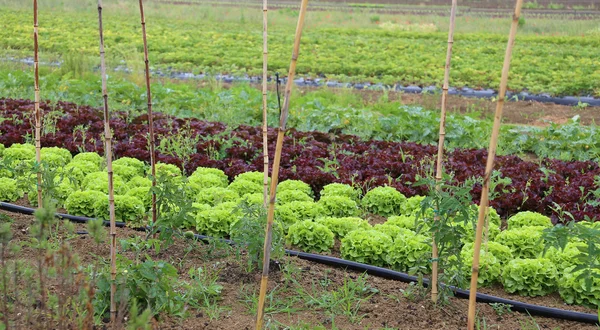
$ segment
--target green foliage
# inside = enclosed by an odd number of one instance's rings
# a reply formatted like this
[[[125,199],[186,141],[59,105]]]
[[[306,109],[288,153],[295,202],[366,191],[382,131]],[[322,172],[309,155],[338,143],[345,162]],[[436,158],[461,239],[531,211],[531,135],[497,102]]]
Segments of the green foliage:
[[[16,143],[7,148],[4,150],[3,155],[4,158],[10,158],[14,160],[31,160],[35,159],[35,146],[28,144],[20,144]]]
[[[241,180],[236,180],[230,184],[229,183],[228,189],[235,191],[239,196],[242,196],[246,194],[257,193],[261,193],[263,190],[263,186],[251,181],[240,179]]]
[[[287,232],[287,228],[298,221],[309,220],[313,220],[319,217],[323,212],[321,205],[312,201],[294,201],[281,205],[276,205],[275,214],[275,218],[280,221],[286,230]]]
[[[358,230],[348,233],[341,241],[341,254],[344,259],[382,267],[387,265],[386,257],[393,243],[391,237],[381,232],[374,230]]]
[[[374,230],[379,231],[386,234],[392,238],[394,241],[397,238],[401,239],[403,237],[399,237],[399,235],[408,236],[412,236],[416,234],[415,232],[409,229],[403,228],[398,227],[392,224],[386,223],[382,223],[384,224],[376,224],[373,228]]]
[[[310,202],[314,201],[312,197],[301,191],[295,190],[283,190],[285,191],[277,192],[276,199],[278,205],[284,205],[291,202],[298,201],[306,202]]]
[[[188,185],[191,191],[196,192],[196,193],[203,189],[207,188],[218,187],[223,188],[227,188],[228,184],[227,179],[215,174],[196,174],[189,177]]]
[[[247,172],[239,174],[234,178],[234,182],[240,180],[244,180],[251,181],[258,184],[262,187],[262,186],[264,182],[264,174],[261,172],[253,171],[249,171],[251,172]]]
[[[240,207],[241,216],[235,222],[231,224],[230,231],[230,237],[237,243],[242,245],[248,253],[247,271],[250,272],[255,269],[259,269],[263,259],[263,251],[265,235],[265,229],[267,221],[266,210],[260,205],[250,205],[242,203]],[[271,259],[277,259],[284,256],[284,236],[283,227],[276,221],[273,225],[271,247]]]
[[[73,157],[72,162],[87,161],[91,162],[95,164],[100,168],[103,168],[104,164],[104,158],[97,153],[93,152],[83,152],[78,154]]]
[[[0,178],[0,200],[7,202],[13,202],[23,197],[24,193],[17,185],[17,180],[12,179],[8,178]]]
[[[0,157],[2,157],[5,149],[7,148],[3,145],[5,144],[0,143]]]
[[[149,179],[145,177],[139,176],[137,176],[132,178],[127,182],[127,186],[130,190],[131,189],[139,187],[144,187],[151,188],[152,186],[152,181]]]
[[[190,177],[200,176],[207,175],[214,175],[220,178],[224,181],[225,185],[226,186],[227,186],[229,182],[228,177],[222,170],[216,168],[198,167],[192,174]]]
[[[299,191],[304,193],[312,198],[314,194],[311,187],[306,183],[302,181],[298,180],[286,180],[282,182],[279,182],[277,186],[277,191],[279,195],[281,192],[290,190]]]
[[[469,223],[459,222],[455,225],[464,229],[464,233],[461,238],[461,243],[470,243],[474,242],[477,223],[477,218],[471,218]],[[489,239],[493,240],[499,235],[501,231],[498,225],[490,221],[487,228],[487,232],[484,227],[483,235]]]
[[[136,262],[128,259],[118,254],[117,267],[117,293],[116,297],[118,306],[122,305],[127,306],[133,302],[142,309],[150,309],[155,316],[162,314],[183,316],[185,304],[181,294],[177,291],[178,276],[176,268],[164,261],[155,261],[148,259],[143,262]],[[103,271],[98,274],[97,283],[97,288],[94,301],[94,308],[101,316],[108,315],[110,303],[110,287],[111,283],[109,270],[107,266]]]
[[[53,166],[59,167],[64,166],[69,163],[73,159],[72,155],[70,151],[64,148],[54,147],[44,147],[40,149],[41,160],[46,162]],[[49,156],[52,157],[51,155],[56,156],[55,161],[53,162],[49,161]]]
[[[563,273],[566,269],[573,266],[585,264],[585,260],[582,260],[583,255],[583,251],[587,250],[587,244],[580,242],[570,242],[562,249],[552,246],[548,247],[547,251],[545,252],[544,257],[552,261],[556,266],[559,273]]]
[[[162,175],[173,178],[180,177],[182,174],[181,169],[175,165],[157,162],[155,165],[156,175],[158,177]],[[147,174],[151,174],[150,172]]]
[[[427,197],[423,196],[412,196],[414,197],[407,198],[405,202],[401,205],[400,210],[400,214],[407,216],[413,216],[419,213],[421,209],[421,202]]]
[[[128,166],[133,168],[136,170],[136,174],[133,176],[143,176],[145,171],[146,166],[144,162],[138,159],[130,157],[123,157],[118,159],[117,159],[112,162],[113,168],[114,170],[114,166]]]
[[[262,193],[252,193],[250,194],[244,194],[241,198],[240,200],[245,202],[250,205],[260,205],[262,206],[264,201],[264,197]]]
[[[128,195],[114,195],[115,202],[115,215],[116,221],[126,222],[129,227],[143,227],[146,210],[143,202],[139,198]],[[95,216],[100,219],[109,220],[109,205],[108,198],[106,195],[105,197],[97,200],[94,203]]]
[[[134,177],[138,176],[140,174],[139,170],[134,167],[126,165],[119,164],[115,165],[113,163],[113,167],[112,167],[114,175],[115,175],[121,178],[125,181],[128,181]]]
[[[588,276],[583,268],[575,272],[576,266],[572,266],[565,269],[558,280],[558,287],[561,298],[564,299],[567,304],[573,304],[582,305],[596,309],[600,308],[600,272],[597,268],[592,270],[594,276],[588,277],[591,279],[590,283],[586,283]]]
[[[99,191],[108,194],[108,172],[94,172],[87,175],[84,179],[81,185],[82,189],[86,190],[90,190]],[[124,181],[117,175],[113,174],[113,186],[115,194],[118,194],[124,191],[127,187]]]
[[[334,233],[328,228],[325,225],[308,220],[304,220],[295,223],[290,226],[286,238],[286,243],[289,245],[299,247],[307,251],[314,251],[318,252],[329,251],[334,245]]]
[[[478,286],[489,286],[499,281],[501,278],[503,268],[498,259],[491,253],[481,249],[480,254],[478,281]],[[460,254],[463,261],[462,266],[460,270],[465,278],[470,277],[472,272],[473,256],[473,245],[465,250],[464,246]]]
[[[89,190],[87,191],[76,191],[69,196],[65,202],[65,208],[69,214],[90,217],[94,217],[95,213],[94,203],[99,200],[104,200],[107,198],[106,194],[98,191]]]
[[[57,206],[63,206],[66,200],[72,193],[76,191],[76,187],[66,178],[58,176],[55,176],[53,180],[54,184],[53,187],[43,187],[42,196],[46,195],[47,196],[49,192],[53,195],[52,197],[56,200]],[[37,186],[32,186],[27,193],[29,203],[33,206],[37,206]]]
[[[539,213],[535,212],[528,211],[524,211],[516,214],[512,216],[507,220],[508,224],[508,230],[513,229],[532,226],[537,227],[537,226],[549,228],[553,226],[550,218]]]
[[[152,198],[151,187],[136,187],[128,190],[125,195],[128,196],[132,196],[138,198],[143,204],[146,210],[150,210],[152,202]]]
[[[482,244],[481,250],[490,254],[497,258],[498,263],[502,266],[506,265],[509,261],[514,259],[513,255],[510,248],[497,242],[489,241]],[[466,243],[463,247],[461,251],[464,255],[472,255],[474,251],[474,243]]]
[[[196,230],[201,234],[213,237],[224,237],[229,235],[231,224],[238,220],[240,216],[239,214],[232,214],[230,209],[224,208],[219,208],[213,207],[211,209],[199,212],[196,216]]]
[[[64,167],[64,173],[68,173],[71,178],[75,179],[78,183],[82,183],[84,179],[88,174],[100,171],[100,167],[95,163],[89,161],[83,160],[79,160],[77,161],[73,161],[68,164]]]
[[[541,296],[546,295],[555,291],[557,286],[558,274],[555,266],[550,260],[543,258],[538,259],[515,259],[510,261],[504,268],[502,274],[502,282],[506,291],[510,293],[517,293],[524,296]]]
[[[405,231],[397,235],[393,243],[390,248],[386,258],[387,263],[394,269],[401,271],[406,272],[416,269],[420,271],[425,271],[430,269],[431,263],[431,238],[404,229]]]
[[[407,198],[393,187],[378,187],[369,191],[363,198],[361,202],[361,205],[366,208],[369,212],[383,216],[399,215],[401,212],[401,208]]]
[[[410,216],[403,215],[399,216],[390,216],[385,223],[391,225],[397,226],[397,227],[409,229],[415,231],[417,228],[417,218],[414,216]],[[423,226],[427,224],[423,221],[419,221],[419,225]],[[425,229],[423,230],[427,230],[429,229]]]
[[[239,195],[235,191],[225,188],[215,187],[200,190],[197,196],[196,202],[204,204],[208,204],[214,206],[223,202],[234,202],[239,200]]]
[[[351,217],[359,215],[359,209],[357,203],[349,197],[341,196],[327,196],[320,198],[317,204],[321,206],[323,210],[323,214],[326,216],[337,217]]]
[[[341,239],[347,235],[350,232],[354,230],[366,230],[371,229],[371,225],[366,220],[356,217],[344,217],[340,218],[330,217],[322,217],[315,221],[324,225],[328,228],[335,234],[336,238]]]
[[[342,196],[350,198],[356,202],[359,202],[360,200],[361,191],[358,190],[351,186],[346,184],[336,183],[332,183],[324,186],[320,193],[321,198],[329,196]]]
[[[538,257],[545,247],[542,240],[542,231],[545,227],[524,227],[522,228],[512,229],[503,231],[495,237],[495,241],[510,248],[515,258],[534,258]]]

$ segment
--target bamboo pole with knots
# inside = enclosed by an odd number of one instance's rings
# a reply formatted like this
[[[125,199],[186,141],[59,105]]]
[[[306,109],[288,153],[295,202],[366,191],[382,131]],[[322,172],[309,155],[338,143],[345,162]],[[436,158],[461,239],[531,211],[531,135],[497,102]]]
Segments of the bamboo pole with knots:
[[[263,328],[264,314],[264,307],[268,281],[271,248],[272,242],[272,230],[274,219],[274,213],[280,163],[283,146],[283,142],[289,111],[290,98],[294,81],[294,77],[300,48],[300,43],[308,4],[308,0],[302,0],[299,15],[295,36],[291,62],[288,74],[288,78],[284,94],[284,103],[281,112],[274,159],[269,196],[269,203],[267,215],[267,223],[265,233],[265,240],[263,252],[263,268],[260,287],[260,292],[257,312],[256,329],[259,330]]]
[[[475,325],[477,282],[478,283],[480,251],[483,233],[483,228],[489,202],[489,194],[490,182],[495,160],[496,151],[502,116],[512,53],[517,31],[523,0],[516,0],[515,8],[504,61],[496,110],[490,143],[483,184],[480,202],[474,249],[472,269],[472,274],[470,286],[468,317],[468,329],[473,330]]]
[[[38,0],[33,0],[34,20],[33,31],[34,47],[34,109],[35,133],[36,161],[38,165],[37,174],[37,199],[38,207],[42,207],[42,184],[41,161],[41,120],[40,99],[39,76],[39,33],[38,29],[39,25],[38,18]]]
[[[263,65],[262,88],[262,100],[263,122],[262,132],[263,136],[263,152],[264,166],[263,170],[264,176],[263,187],[263,205],[266,210],[268,204],[268,172],[269,168],[268,151],[268,134],[267,111],[267,87],[268,53],[268,36],[267,32],[268,26],[268,0],[263,0]]]
[[[152,105],[152,98],[150,76],[148,49],[146,27],[146,23],[144,9],[143,0],[139,0],[139,5],[140,11],[143,40],[144,54],[145,72],[147,95],[148,120],[150,161],[151,165],[152,187],[156,187],[156,163],[155,142]],[[151,210],[152,218],[151,220],[153,225],[157,219],[156,196],[156,192],[152,191]]]
[[[445,66],[445,70],[442,90],[441,109],[439,135],[436,171],[436,190],[438,193],[441,189],[441,184],[443,167],[444,143],[445,139],[446,113],[449,82],[450,71],[455,23],[457,0],[452,0],[450,22],[448,37],[448,42]],[[433,235],[432,246],[432,266],[431,289],[431,298],[434,303],[437,302],[438,296],[438,257],[439,259],[438,247],[435,241],[435,235]],[[437,211],[434,220],[439,221],[439,215]]]
[[[110,304],[110,316],[111,322],[115,322],[117,312],[115,295],[116,293],[116,234],[115,211],[113,179],[112,158],[112,133],[110,127],[110,119],[108,103],[107,82],[105,58],[104,37],[103,32],[102,9],[102,0],[98,0],[99,34],[99,45],[101,65],[102,93],[103,101],[104,123],[105,133],[104,131],[105,141],[104,149],[107,163],[108,187],[109,216],[110,224],[110,241],[111,281]]]

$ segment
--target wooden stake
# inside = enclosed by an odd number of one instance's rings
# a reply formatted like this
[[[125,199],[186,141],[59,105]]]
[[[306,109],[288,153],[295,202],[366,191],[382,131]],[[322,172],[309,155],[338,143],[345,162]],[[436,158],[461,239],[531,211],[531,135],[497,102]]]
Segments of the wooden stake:
[[[115,212],[113,178],[112,161],[112,133],[110,127],[110,118],[108,105],[107,82],[103,31],[102,14],[102,0],[98,0],[99,32],[99,43],[101,66],[102,89],[105,131],[105,154],[107,162],[108,186],[109,217],[110,223],[110,230],[111,244],[110,248],[111,270],[110,314],[111,322],[115,322],[117,312],[115,295],[116,291],[116,235]]]
[[[152,102],[152,98],[150,78],[149,59],[147,41],[146,24],[144,11],[143,0],[139,0],[139,4],[141,17],[142,32],[143,36],[144,56],[146,81],[148,116],[149,138],[149,142],[152,182],[152,187],[156,187],[156,170],[155,147],[155,141],[153,121]],[[156,193],[152,190],[152,202],[151,206],[152,218],[152,225],[156,222],[157,218],[156,197]]]
[[[38,51],[39,47],[38,36],[38,4],[37,0],[33,0],[34,18],[34,26],[33,24],[34,32],[33,36],[34,42],[34,91],[34,110],[35,132],[36,162],[38,164],[37,177],[37,196],[38,208],[42,208],[42,184],[41,161],[41,119],[40,100],[39,77],[39,60]]]
[[[256,330],[260,330],[263,326],[264,306],[267,289],[272,238],[272,229],[274,216],[276,193],[283,142],[289,110],[290,99],[296,67],[297,61],[299,54],[301,37],[304,24],[305,16],[308,4],[308,0],[302,0],[295,36],[293,52],[286,87],[284,94],[284,101],[281,113],[272,173],[270,192],[269,205],[267,215],[267,222],[265,240],[263,253],[263,269],[260,287],[260,291],[257,314]]]
[[[263,66],[262,89],[263,125],[262,131],[263,135],[263,150],[264,166],[263,171],[264,175],[263,190],[263,206],[267,209],[268,201],[268,171],[269,167],[268,152],[268,134],[267,111],[267,88],[268,54],[268,36],[267,32],[268,26],[268,21],[267,17],[268,9],[268,0],[263,0]]]
[[[474,249],[472,269],[472,274],[470,288],[468,318],[468,329],[473,330],[475,325],[477,285],[479,270],[480,249],[482,241],[484,221],[486,216],[489,199],[489,189],[491,176],[494,165],[498,139],[500,129],[509,71],[512,52],[518,26],[521,10],[523,0],[516,0],[516,3],[503,66],[500,86],[496,110],[489,149],[480,202]]]
[[[453,41],[456,14],[457,0],[452,0],[447,52],[446,57],[442,96],[438,149],[436,171],[436,191],[441,191],[441,184],[443,167],[442,167],[444,151],[445,129],[447,100],[449,84],[449,80]],[[431,299],[436,304],[438,297],[438,247],[435,241],[435,234],[434,234],[432,244],[432,263],[431,292]],[[435,221],[439,220],[438,210],[436,210]]]

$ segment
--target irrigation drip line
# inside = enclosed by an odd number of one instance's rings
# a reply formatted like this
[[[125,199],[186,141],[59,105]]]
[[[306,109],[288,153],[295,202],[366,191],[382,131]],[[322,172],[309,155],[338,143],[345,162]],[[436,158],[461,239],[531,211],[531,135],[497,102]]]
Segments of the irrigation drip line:
[[[598,315],[536,305],[525,303],[519,301],[507,299],[486,294],[477,293],[477,302],[484,303],[496,303],[510,305],[512,310],[537,316],[593,324],[599,324]],[[418,282],[418,277],[389,269],[356,262],[342,259],[334,257],[286,249],[285,253],[290,256],[317,263],[329,266],[363,272],[379,277],[408,283],[413,282]],[[4,202],[0,202],[0,209],[12,212],[30,215],[34,213],[35,209]],[[95,219],[86,217],[76,216],[60,213],[56,213],[56,217],[79,223],[86,223]],[[462,289],[452,286],[441,284],[439,285],[452,291],[457,298],[469,299],[469,290]],[[217,240],[232,245],[236,244],[234,241],[222,238],[215,238],[203,235],[195,234],[194,239],[200,241],[212,241]],[[125,222],[116,222],[116,227],[126,227]],[[429,279],[424,279],[421,281],[426,288],[429,284]],[[88,231],[77,231],[76,233],[82,235],[88,234]],[[147,231],[149,228],[132,228],[141,231]],[[105,226],[109,225],[109,221],[104,221]]]

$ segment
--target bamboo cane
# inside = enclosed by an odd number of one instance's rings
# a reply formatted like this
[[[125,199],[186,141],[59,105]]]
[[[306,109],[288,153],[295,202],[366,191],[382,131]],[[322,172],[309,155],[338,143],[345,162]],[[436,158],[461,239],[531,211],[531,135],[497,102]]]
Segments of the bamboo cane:
[[[263,206],[267,209],[268,201],[268,171],[269,167],[268,152],[268,134],[267,111],[267,81],[268,59],[268,36],[267,32],[268,26],[268,21],[267,17],[268,11],[268,0],[264,0],[263,3],[263,66],[262,89],[263,125],[262,131],[263,135],[263,150],[264,166],[263,171],[264,175],[263,190]]]
[[[480,202],[474,249],[472,269],[472,274],[470,288],[468,318],[468,329],[473,330],[475,325],[477,285],[479,270],[480,251],[483,231],[483,226],[489,200],[489,188],[491,176],[494,165],[498,138],[500,129],[509,71],[512,52],[517,30],[523,0],[516,0],[516,4],[511,27],[503,66],[498,99],[490,143]]]
[[[144,54],[145,70],[146,80],[147,98],[148,116],[149,138],[149,146],[151,166],[152,187],[156,187],[156,170],[155,147],[155,141],[153,121],[152,102],[152,98],[150,78],[149,60],[147,40],[146,25],[143,2],[143,0],[139,0],[139,2],[143,38]],[[152,218],[152,225],[156,222],[157,218],[156,197],[156,193],[152,190],[152,204],[151,208]]]
[[[39,77],[39,60],[38,51],[39,47],[38,36],[39,38],[38,29],[38,4],[37,0],[33,0],[34,14],[34,32],[33,36],[34,42],[34,87],[35,91],[34,102],[35,140],[36,152],[36,163],[38,164],[37,177],[37,197],[38,207],[42,207],[42,185],[41,160],[41,119],[40,100]]]
[[[284,97],[284,102],[281,112],[275,154],[273,165],[270,192],[269,205],[267,215],[267,222],[265,240],[263,254],[263,269],[260,287],[260,291],[257,314],[256,329],[259,330],[263,328],[264,306],[268,282],[272,234],[272,228],[274,219],[274,215],[276,195],[276,190],[278,182],[279,169],[283,144],[283,140],[286,129],[291,94],[297,61],[299,54],[301,37],[304,24],[305,16],[308,4],[308,0],[302,0],[295,36],[294,45]]]
[[[117,313],[115,296],[116,290],[116,232],[115,215],[114,192],[113,181],[112,158],[112,133],[110,127],[110,121],[108,102],[107,83],[104,42],[102,16],[102,0],[98,0],[99,34],[99,43],[101,66],[103,107],[105,128],[105,154],[107,162],[108,186],[109,217],[110,221],[110,230],[111,244],[110,248],[111,270],[110,314],[111,322],[115,322]]]
[[[448,43],[445,66],[445,70],[442,93],[439,137],[436,170],[436,190],[438,193],[441,189],[442,171],[443,170],[442,166],[444,149],[446,114],[447,100],[449,84],[449,79],[452,51],[456,12],[457,0],[452,0],[450,22],[448,37]],[[433,235],[432,252],[431,298],[434,303],[437,302],[438,296],[438,247],[435,241],[435,235]],[[436,210],[435,221],[439,220],[438,210]]]

